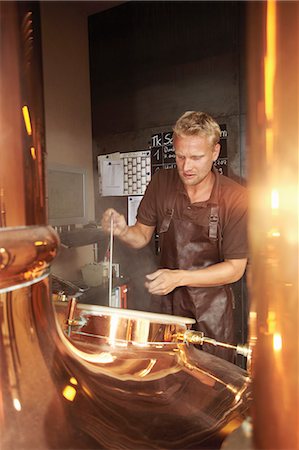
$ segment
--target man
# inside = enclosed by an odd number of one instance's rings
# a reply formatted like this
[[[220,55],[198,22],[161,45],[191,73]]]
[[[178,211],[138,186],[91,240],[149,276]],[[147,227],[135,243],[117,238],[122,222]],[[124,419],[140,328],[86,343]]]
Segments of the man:
[[[239,280],[244,273],[247,262],[247,202],[246,189],[232,180],[218,173],[212,164],[217,160],[220,150],[220,127],[207,113],[190,111],[182,115],[175,124],[173,131],[173,142],[176,158],[177,169],[160,170],[152,177],[138,210],[136,224],[129,228],[124,217],[111,208],[103,214],[102,225],[104,230],[110,231],[111,214],[113,218],[113,232],[121,241],[134,248],[142,248],[148,244],[156,228],[160,236],[161,254],[160,269],[146,276],[146,287],[151,294],[162,297],[163,312],[197,319],[195,329],[204,332],[205,336],[227,343],[234,343],[233,311],[234,305],[233,293],[230,284]],[[218,348],[210,348],[206,345],[206,350],[231,360],[233,354]]]

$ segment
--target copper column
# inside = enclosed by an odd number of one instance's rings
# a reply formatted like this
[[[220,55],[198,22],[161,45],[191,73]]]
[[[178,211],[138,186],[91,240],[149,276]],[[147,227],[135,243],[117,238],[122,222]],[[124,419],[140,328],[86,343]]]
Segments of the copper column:
[[[298,320],[298,117],[298,88],[299,2],[249,2],[248,7],[248,97],[249,124],[248,131],[248,148],[251,203],[250,208],[251,273],[250,292],[251,301],[250,324],[250,340],[256,343],[253,362],[254,402],[252,413],[254,446],[258,449],[299,449],[299,425]]]

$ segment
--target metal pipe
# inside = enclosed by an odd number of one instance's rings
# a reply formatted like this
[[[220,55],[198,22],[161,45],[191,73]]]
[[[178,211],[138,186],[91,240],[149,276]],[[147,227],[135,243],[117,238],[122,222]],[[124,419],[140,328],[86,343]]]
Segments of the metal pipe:
[[[237,346],[222,342],[217,341],[214,339],[204,336],[203,332],[200,332],[192,330],[188,330],[182,335],[178,335],[178,340],[182,340],[185,342],[191,343],[197,345],[209,344],[214,346],[218,346],[224,348],[235,350],[237,354],[250,358],[252,353],[252,349],[245,345],[237,345]]]
[[[112,306],[112,289],[113,273],[112,269],[113,253],[113,217],[111,214],[110,221],[110,238],[109,257],[109,306]]]

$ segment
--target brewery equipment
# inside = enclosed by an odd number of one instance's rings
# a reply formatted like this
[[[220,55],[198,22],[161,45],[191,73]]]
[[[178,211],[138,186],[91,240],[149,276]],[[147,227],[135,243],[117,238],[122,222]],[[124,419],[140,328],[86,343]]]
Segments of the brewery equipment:
[[[35,2],[1,2],[1,48],[2,60],[1,99],[1,178],[0,281],[0,405],[0,449],[77,449],[153,448],[157,449],[218,448],[225,436],[238,426],[248,414],[251,396],[250,379],[247,372],[236,366],[198,349],[188,341],[186,332],[193,321],[187,318],[129,312],[132,317],[122,316],[115,310],[103,311],[83,306],[77,323],[70,321],[77,319],[71,301],[66,331],[62,329],[52,303],[50,285],[50,268],[59,248],[59,237],[47,223],[44,171],[44,131],[40,52],[39,5]],[[78,335],[75,327],[96,324],[100,318],[100,330],[91,337],[90,329]]]

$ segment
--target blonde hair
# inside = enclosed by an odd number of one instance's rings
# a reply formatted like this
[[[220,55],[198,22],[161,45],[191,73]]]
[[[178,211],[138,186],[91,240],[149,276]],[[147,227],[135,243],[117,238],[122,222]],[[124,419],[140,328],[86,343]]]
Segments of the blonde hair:
[[[187,111],[179,118],[173,128],[174,133],[179,136],[188,136],[192,135],[205,136],[210,139],[213,145],[217,144],[220,140],[221,132],[220,128],[213,118],[206,113],[202,112],[192,111]]]

